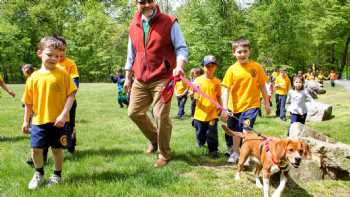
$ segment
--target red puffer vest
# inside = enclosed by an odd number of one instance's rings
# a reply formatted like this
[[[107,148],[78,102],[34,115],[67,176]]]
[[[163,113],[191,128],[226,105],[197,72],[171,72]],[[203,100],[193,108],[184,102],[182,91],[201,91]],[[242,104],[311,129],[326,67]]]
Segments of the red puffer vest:
[[[133,19],[129,29],[129,35],[131,39],[133,45],[136,51],[136,54],[132,68],[135,78],[139,81],[147,83],[148,82],[152,82],[161,79],[169,78],[172,74],[172,70],[176,67],[176,55],[171,39],[171,29],[173,24],[177,19],[173,16],[167,15],[160,12],[159,6],[157,6],[157,11],[156,15],[150,22],[150,27],[147,38],[146,47],[144,45],[143,29],[142,24],[141,18],[142,14],[139,12],[136,13]]]

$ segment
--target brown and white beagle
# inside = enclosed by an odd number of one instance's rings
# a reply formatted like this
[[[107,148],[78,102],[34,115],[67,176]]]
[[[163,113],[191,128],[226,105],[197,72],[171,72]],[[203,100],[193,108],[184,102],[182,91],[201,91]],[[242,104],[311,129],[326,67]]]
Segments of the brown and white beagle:
[[[264,197],[269,197],[269,184],[270,176],[275,173],[281,171],[280,183],[278,187],[275,191],[272,196],[277,197],[281,196],[286,184],[290,165],[295,168],[299,167],[303,158],[307,158],[311,156],[309,145],[300,140],[296,140],[275,138],[269,138],[262,136],[250,131],[236,132],[229,129],[226,125],[221,125],[225,132],[225,133],[231,136],[240,136],[243,140],[240,150],[240,156],[238,164],[238,169],[235,178],[236,180],[240,179],[240,174],[243,169],[245,161],[250,157],[252,159],[256,162],[255,179],[256,177],[256,186],[263,189],[264,193]],[[263,186],[260,181],[259,176],[261,169],[263,173]]]

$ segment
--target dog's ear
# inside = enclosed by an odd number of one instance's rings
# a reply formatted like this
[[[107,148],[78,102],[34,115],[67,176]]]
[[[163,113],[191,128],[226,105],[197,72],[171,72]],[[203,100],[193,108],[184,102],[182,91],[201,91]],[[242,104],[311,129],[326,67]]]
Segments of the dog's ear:
[[[243,138],[243,134],[244,133],[240,132],[233,131],[226,126],[227,125],[222,124],[222,127],[226,134],[233,137],[236,136]]]
[[[306,159],[311,159],[312,157],[310,145],[304,142],[305,141],[300,141],[303,151],[303,157]]]
[[[286,139],[281,139],[272,144],[272,148],[274,148],[271,150],[273,154],[272,155],[273,159],[278,163],[286,156],[287,147],[290,140]]]

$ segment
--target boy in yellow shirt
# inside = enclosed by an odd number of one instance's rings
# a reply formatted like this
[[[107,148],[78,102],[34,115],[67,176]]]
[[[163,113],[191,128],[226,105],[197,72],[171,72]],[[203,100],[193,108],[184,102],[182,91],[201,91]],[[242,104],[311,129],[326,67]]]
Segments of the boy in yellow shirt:
[[[13,97],[15,97],[15,95],[16,95],[14,91],[9,88],[4,81],[1,75],[0,76],[0,84],[1,88],[5,90],[7,93]]]
[[[268,102],[265,84],[266,82],[266,76],[263,67],[259,64],[249,59],[251,51],[250,43],[247,39],[242,37],[234,41],[232,44],[233,55],[236,57],[237,61],[234,65],[230,66],[226,72],[222,83],[223,89],[222,95],[223,107],[233,113],[234,117],[230,116],[226,113],[222,113],[223,118],[227,120],[227,126],[231,129],[240,132],[253,128],[260,106],[260,92],[262,94],[266,111],[270,114],[270,106]],[[232,137],[225,135],[226,144],[231,151],[231,153],[228,162],[235,163],[239,160],[239,148],[241,139],[238,137]],[[249,127],[244,127],[243,122],[249,122]]]
[[[197,145],[202,148],[207,142],[208,148],[208,153],[210,157],[214,158],[218,157],[218,127],[217,129],[218,116],[219,114],[216,105],[206,98],[198,94],[196,97],[196,104],[193,123],[196,130]],[[204,57],[202,64],[204,67],[204,74],[196,78],[194,82],[195,85],[198,86],[201,91],[211,97],[212,99],[221,104],[221,93],[220,80],[215,77],[215,71],[217,67],[217,62],[215,56],[209,55]]]
[[[55,36],[55,38],[61,41],[64,45],[64,51],[60,51],[59,61],[57,65],[58,66],[62,68],[70,75],[74,82],[77,88],[79,88],[79,73],[76,65],[74,61],[66,56],[67,46],[66,42],[64,38],[60,36]],[[77,103],[77,102],[75,98],[71,109],[69,113],[70,120],[69,121],[69,128],[71,140],[67,148],[69,152],[73,154],[75,152],[75,148],[77,139],[76,137],[75,122]]]
[[[276,79],[274,87],[275,87],[276,91],[276,98],[278,98],[278,100],[276,100],[276,116],[280,118],[281,120],[286,121],[286,110],[285,108],[287,96],[289,90],[291,86],[291,83],[289,78],[286,73],[286,72],[282,67],[280,70],[280,74]]]
[[[180,80],[176,82],[175,87],[175,92],[178,104],[178,109],[177,118],[182,120],[185,113],[185,105],[187,100],[188,88],[186,84],[181,80]]]
[[[68,145],[68,130],[66,122],[69,122],[69,111],[73,103],[75,93],[77,89],[71,77],[63,70],[56,66],[59,58],[60,52],[64,50],[64,46],[61,41],[53,37],[43,37],[39,44],[37,53],[42,62],[41,68],[33,73],[27,80],[25,89],[23,94],[22,101],[25,105],[25,109],[22,128],[22,131],[27,134],[29,131],[29,118],[33,111],[31,130],[31,135],[32,157],[34,162],[35,170],[34,176],[28,185],[28,189],[37,189],[43,182],[44,171],[43,164],[43,149],[51,146],[55,165],[54,174],[48,179],[48,186],[61,183],[61,173],[63,161],[63,148]]]

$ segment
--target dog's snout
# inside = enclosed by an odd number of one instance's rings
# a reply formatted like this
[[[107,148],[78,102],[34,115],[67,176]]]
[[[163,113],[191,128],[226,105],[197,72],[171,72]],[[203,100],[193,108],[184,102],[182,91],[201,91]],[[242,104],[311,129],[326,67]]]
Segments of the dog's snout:
[[[296,157],[295,160],[296,163],[300,163],[301,161],[301,157]]]

